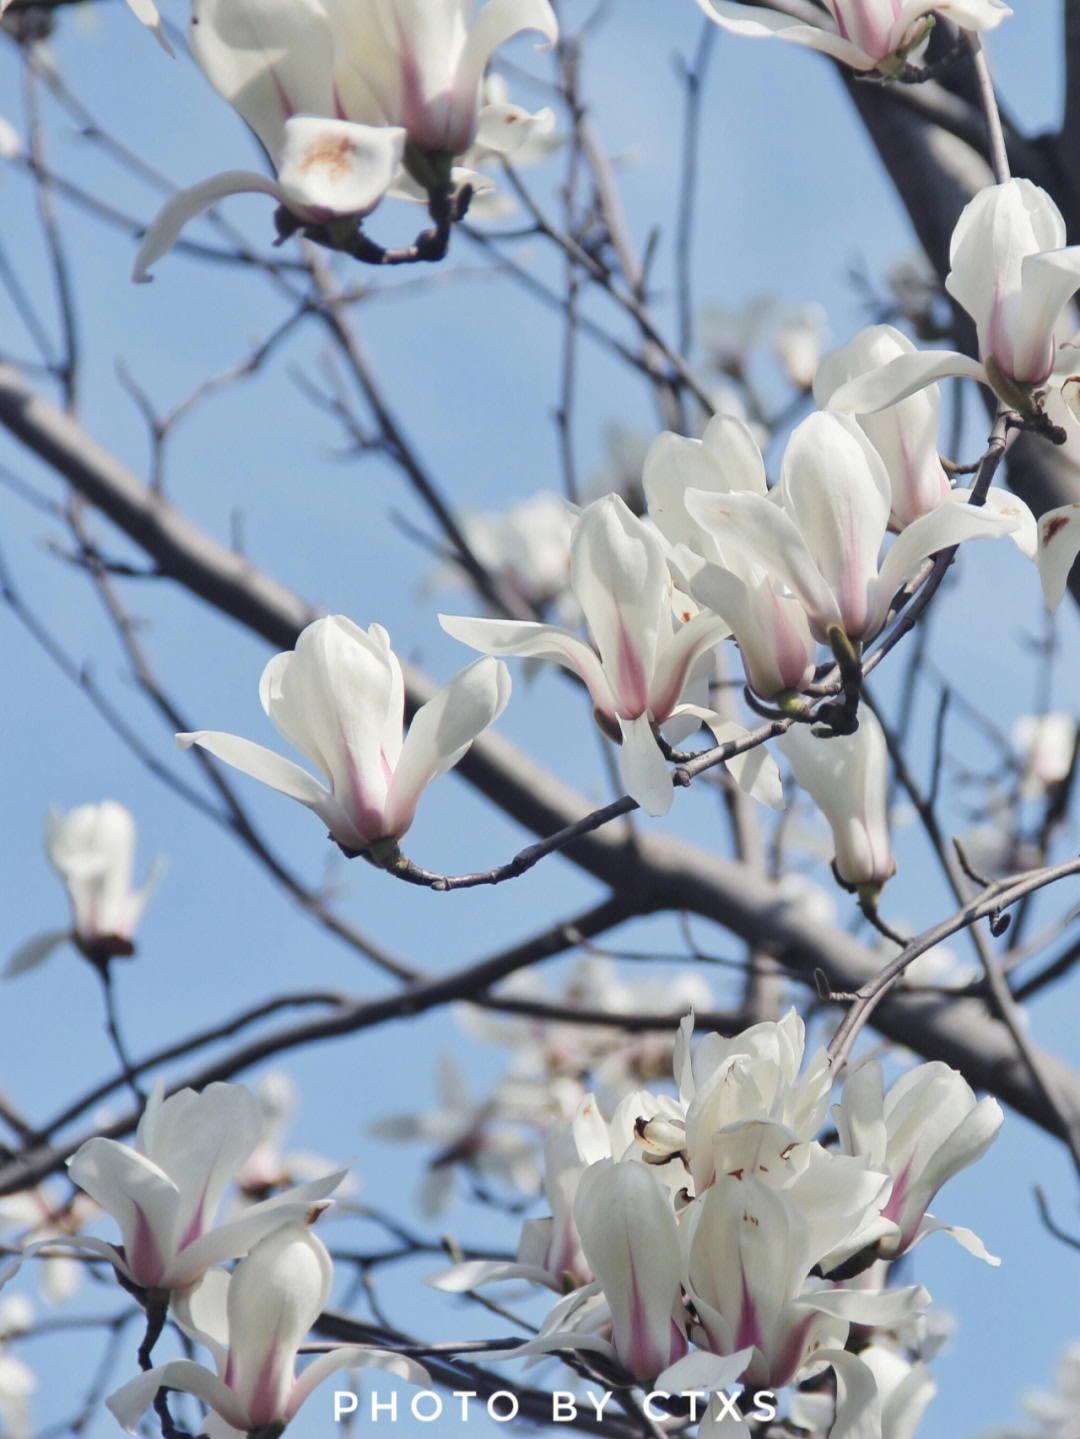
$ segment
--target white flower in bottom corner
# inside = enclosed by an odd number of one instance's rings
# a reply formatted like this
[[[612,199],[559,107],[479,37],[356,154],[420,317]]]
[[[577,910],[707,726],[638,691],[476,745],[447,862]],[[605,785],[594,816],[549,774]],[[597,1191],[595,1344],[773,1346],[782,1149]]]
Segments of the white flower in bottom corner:
[[[378,1367],[420,1385],[428,1381],[426,1371],[403,1357],[357,1346],[345,1346],[319,1356],[297,1377],[297,1352],[328,1300],[332,1279],[332,1263],[328,1252],[306,1225],[290,1222],[263,1238],[237,1266],[230,1278],[216,1270],[204,1292],[197,1293],[185,1310],[193,1331],[215,1356],[217,1373],[184,1358],[147,1370],[108,1398],[107,1407],[129,1432],[163,1387],[196,1395],[233,1430],[248,1434],[270,1430],[280,1433],[319,1383],[342,1368]]]

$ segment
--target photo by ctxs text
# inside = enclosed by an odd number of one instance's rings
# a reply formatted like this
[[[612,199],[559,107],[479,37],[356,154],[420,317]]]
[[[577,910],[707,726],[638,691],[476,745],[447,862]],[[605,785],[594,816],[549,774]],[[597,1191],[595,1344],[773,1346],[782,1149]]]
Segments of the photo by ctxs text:
[[[433,1389],[418,1389],[399,1405],[398,1392],[381,1395],[372,1389],[361,1406],[360,1396],[349,1390],[333,1392],[333,1415],[337,1423],[361,1412],[370,1423],[386,1422],[392,1424],[409,1417],[422,1423],[441,1419],[445,1415],[466,1422],[482,1412],[495,1422],[508,1422],[517,1418],[520,1404],[512,1391],[496,1391],[484,1400],[474,1391],[453,1391],[448,1398]],[[743,1397],[741,1386],[725,1391],[688,1390],[675,1393],[663,1390],[651,1390],[642,1399],[643,1412],[654,1422],[669,1418],[675,1405],[686,1410],[690,1423],[701,1419],[712,1399],[714,1423],[729,1418],[739,1423],[746,1418],[763,1422],[774,1419],[777,1411],[775,1391],[763,1389]],[[551,1396],[551,1423],[572,1423],[581,1418],[602,1420],[614,1395],[609,1389],[601,1394],[554,1391]]]

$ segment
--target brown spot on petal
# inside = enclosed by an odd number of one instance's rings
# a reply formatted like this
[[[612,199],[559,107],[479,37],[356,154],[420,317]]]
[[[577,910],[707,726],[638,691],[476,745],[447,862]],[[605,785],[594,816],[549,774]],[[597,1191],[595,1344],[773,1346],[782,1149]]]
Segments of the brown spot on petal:
[[[352,167],[354,156],[353,144],[347,137],[327,137],[314,143],[307,151],[297,168],[302,173],[317,167],[323,167],[337,176],[344,176]]]
[[[1069,524],[1068,517],[1059,515],[1048,521],[1044,528],[1043,539],[1043,543],[1044,549],[1051,542],[1061,529]]]

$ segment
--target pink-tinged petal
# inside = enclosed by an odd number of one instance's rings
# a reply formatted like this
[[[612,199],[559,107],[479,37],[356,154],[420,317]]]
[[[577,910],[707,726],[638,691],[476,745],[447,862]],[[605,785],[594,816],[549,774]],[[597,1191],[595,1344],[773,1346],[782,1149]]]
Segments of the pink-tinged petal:
[[[9,959],[3,970],[3,978],[10,978],[27,972],[39,966],[46,961],[60,944],[72,937],[70,930],[57,930],[43,933],[22,944]]]
[[[696,667],[703,657],[728,635],[729,627],[721,616],[703,611],[680,626],[671,640],[660,649],[657,655],[649,700],[649,712],[657,723],[664,723],[678,704],[692,675],[701,672]]]
[[[619,496],[611,494],[585,508],[578,520],[571,545],[571,583],[616,698],[618,715],[635,719],[651,706],[651,690],[658,653],[671,634],[670,600],[671,585],[662,544],[656,533],[632,513]]]
[[[175,1248],[177,1214],[180,1197],[178,1185],[155,1163],[115,1140],[96,1137],[83,1144],[67,1163],[71,1180],[114,1217],[121,1229],[127,1265],[137,1282],[150,1288],[161,1284]]]
[[[305,1223],[346,1176],[347,1169],[339,1169],[319,1179],[307,1182],[244,1209],[239,1217],[212,1228],[181,1251],[171,1268],[177,1288],[194,1282],[213,1266],[248,1253],[258,1241],[286,1224]]]
[[[346,121],[292,117],[285,122],[283,143],[278,169],[279,180],[289,208],[295,212],[329,216],[364,216],[375,208],[392,183],[404,155],[405,131],[401,128],[361,125]]]
[[[813,627],[824,632],[832,625],[840,623],[839,607],[798,526],[790,515],[766,498],[752,494],[715,495],[692,490],[686,497],[687,509],[693,517],[708,528],[722,531],[731,549],[766,570],[776,584],[786,584],[803,604]]]
[[[1002,322],[1006,330],[1006,353],[1009,363],[1002,366],[1008,376],[1020,383],[1043,384],[1050,376],[1055,360],[1054,328],[1064,307],[1080,287],[1080,245],[1057,251],[1026,256],[1021,264],[1021,292],[1002,306]]]
[[[891,505],[891,489],[883,461],[850,418],[822,411],[802,422],[791,435],[781,466],[781,491],[785,508],[796,522],[819,569],[836,600],[843,629],[851,638],[861,638],[872,630],[871,595],[877,576],[878,556],[887,527]]]
[[[343,1369],[373,1369],[392,1374],[420,1387],[428,1387],[431,1383],[430,1375],[421,1365],[403,1356],[375,1349],[349,1345],[320,1356],[308,1365],[293,1385],[287,1408],[287,1416],[290,1420],[316,1387],[332,1374]]]
[[[508,670],[502,661],[487,657],[468,666],[416,712],[409,728],[387,797],[386,833],[398,838],[410,826],[422,789],[457,764],[476,737],[501,714],[509,699],[511,685]]]
[[[230,171],[212,177],[177,193],[166,203],[145,234],[135,259],[132,279],[139,283],[150,280],[149,268],[174,245],[187,222],[210,208],[228,195],[253,192],[269,194],[281,203],[285,203],[285,196],[280,186],[264,175],[245,171]]]
[[[332,84],[334,40],[325,10],[316,0],[194,0],[187,40],[194,59],[214,89],[235,108],[258,137],[276,165],[281,150],[284,123],[293,115],[335,116]]]
[[[531,657],[552,660],[577,674],[584,682],[595,705],[611,718],[615,717],[615,699],[599,658],[589,645],[568,629],[531,621],[507,621],[440,615],[439,624],[449,635],[488,655]]]
[[[579,1183],[574,1212],[586,1257],[611,1308],[614,1346],[623,1364],[639,1381],[649,1382],[683,1352],[673,1335],[672,1312],[679,1294],[682,1262],[674,1212],[663,1184],[647,1166],[630,1161],[604,1160],[588,1169]]]
[[[1057,609],[1064,595],[1069,575],[1080,548],[1080,503],[1073,503],[1046,511],[1039,519],[1037,560],[1045,602],[1051,610]]]
[[[914,354],[899,356],[875,370],[844,383],[830,396],[829,405],[833,411],[866,415],[896,404],[938,380],[950,377],[967,377],[989,385],[984,366],[970,357],[953,351],[920,351]]]
[[[874,601],[868,634],[875,633],[884,620],[893,597],[928,557],[942,550],[972,539],[1000,537],[1017,529],[1021,523],[1021,515],[1009,512],[1008,506],[978,506],[949,501],[911,523],[897,536],[885,557],[874,590]]]
[[[750,576],[744,579],[716,565],[708,564],[695,577],[694,596],[723,618],[730,627],[738,645],[750,687],[763,698],[771,699],[788,690],[800,690],[813,674],[816,651],[804,611],[797,601],[778,597],[768,576],[763,571],[756,581]]]
[[[558,19],[547,0],[489,0],[472,20],[457,72],[457,84],[464,90],[478,88],[489,61],[495,49],[522,31],[539,31],[552,46],[559,39]]]
[[[642,715],[632,720],[618,719],[622,740],[619,752],[620,774],[627,793],[651,816],[658,817],[668,813],[673,802],[674,788],[669,767],[662,754],[648,715]]]
[[[175,1390],[193,1395],[201,1400],[235,1429],[246,1431],[249,1427],[244,1409],[237,1397],[222,1379],[194,1361],[183,1359],[168,1362],[139,1375],[106,1399],[107,1407],[125,1430],[134,1433],[137,1422],[153,1402],[159,1390],[163,1388]]]
[[[805,24],[784,13],[727,0],[697,0],[699,7],[721,27],[734,33],[752,37],[774,36],[828,55],[860,71],[875,70],[881,57],[867,54],[862,48],[831,30]],[[823,14],[823,25],[828,23]]]

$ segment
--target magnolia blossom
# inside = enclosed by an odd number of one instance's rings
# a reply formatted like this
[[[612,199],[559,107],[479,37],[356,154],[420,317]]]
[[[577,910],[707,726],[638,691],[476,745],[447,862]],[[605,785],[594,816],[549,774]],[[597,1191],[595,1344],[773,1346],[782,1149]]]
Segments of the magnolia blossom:
[[[300,634],[294,651],[277,654],[265,668],[260,684],[260,702],[275,728],[322,771],[328,783],[324,785],[295,763],[247,739],[219,732],[198,732],[176,736],[182,748],[198,744],[215,756],[314,810],[343,850],[354,855],[383,840],[397,841],[410,827],[422,789],[460,761],[475,737],[501,713],[509,697],[510,683],[505,665],[487,658],[470,665],[417,711],[404,739],[404,683],[400,664],[381,625],[364,631],[342,615],[317,619]]]
[[[994,1264],[998,1263],[968,1230],[943,1226],[926,1213],[937,1190],[954,1174],[978,1160],[991,1144],[1004,1119],[999,1103],[989,1095],[978,1101],[962,1076],[940,1061],[923,1064],[908,1072],[884,1095],[880,1065],[868,1061],[847,1078],[836,1116],[842,1147],[850,1154],[865,1154],[892,1174],[892,1185],[882,1212],[897,1225],[897,1234],[879,1241],[879,1253],[890,1258],[904,1252],[928,1232],[944,1227],[967,1249]]]
[[[1023,411],[1033,406],[1035,393],[1053,379],[1057,350],[1055,330],[1065,305],[1080,286],[1080,246],[1067,246],[1064,217],[1047,193],[1026,179],[1012,179],[980,190],[962,212],[952,236],[946,289],[976,323],[979,361],[954,351],[928,351],[898,356],[876,370],[848,381],[831,396],[832,408],[866,414],[894,404],[939,379],[949,376],[971,377],[989,386],[1006,404]]]
[[[576,672],[586,685],[598,715],[621,739],[620,768],[628,793],[651,815],[665,814],[673,801],[673,784],[654,731],[671,719],[690,719],[689,733],[701,722],[702,710],[679,703],[701,658],[727,631],[716,615],[701,613],[675,631],[672,620],[672,586],[660,538],[615,495],[611,494],[586,507],[578,521],[571,546],[571,584],[594,641],[595,649],[567,628],[538,623],[439,616],[446,632],[488,654],[532,656],[552,660]]]
[[[1078,736],[1077,722],[1073,715],[1059,711],[1039,715],[1031,714],[1020,717],[1010,729],[1010,745],[1022,764],[1021,794],[1029,798],[1042,798],[1057,788],[1070,774],[1074,763]]]
[[[791,765],[797,783],[808,792],[831,826],[835,849],[834,870],[839,881],[849,888],[880,887],[895,873],[896,866],[889,839],[887,812],[888,756],[884,734],[875,716],[863,706],[859,712],[857,729],[849,735],[818,737],[805,725],[794,725],[775,742]]]
[[[136,1132],[134,1148],[100,1136],[85,1142],[67,1163],[71,1179],[119,1222],[123,1249],[83,1235],[70,1239],[69,1246],[82,1255],[107,1258],[127,1280],[145,1290],[188,1290],[214,1265],[247,1252],[263,1235],[289,1221],[304,1219],[338,1186],[346,1172],[342,1169],[245,1209],[239,1217],[214,1227],[214,1218],[224,1191],[258,1145],[264,1124],[256,1097],[244,1086],[214,1082],[199,1094],[187,1088],[165,1099],[162,1079],[155,1083]]]
[[[720,539],[725,555],[732,551],[769,572],[773,585],[785,584],[803,606],[812,634],[825,641],[836,628],[855,641],[870,639],[883,627],[894,595],[930,555],[964,540],[1007,533],[1018,526],[1017,516],[962,504],[943,505],[908,525],[880,559],[892,507],[891,483],[884,461],[850,417],[822,411],[807,418],[793,432],[782,459],[778,504],[765,495],[747,490],[729,493],[687,490],[684,503],[692,518]]]
[[[68,890],[73,919],[71,930],[47,932],[27,942],[11,957],[3,973],[8,976],[25,972],[43,962],[57,945],[69,938],[92,963],[101,964],[116,956],[130,956],[134,951],[134,929],[164,869],[164,860],[159,856],[145,882],[136,889],[133,884],[136,835],[135,820],[129,811],[114,800],[80,806],[65,815],[51,808],[45,822],[45,846],[49,859]]]
[[[237,1265],[230,1278],[218,1271],[187,1308],[188,1328],[215,1355],[216,1373],[189,1359],[176,1360],[146,1371],[109,1397],[106,1404],[123,1427],[131,1432],[162,1387],[198,1396],[231,1429],[245,1434],[280,1432],[320,1382],[343,1368],[373,1367],[392,1372],[416,1384],[427,1384],[429,1377],[422,1367],[398,1355],[356,1346],[344,1346],[317,1357],[298,1377],[295,1369],[298,1350],[329,1298],[333,1264],[323,1245],[304,1224],[289,1221],[261,1239]]]
[[[186,222],[228,194],[255,191],[270,194],[302,224],[322,225],[342,217],[355,222],[370,212],[393,184],[407,178],[402,164],[410,166],[423,189],[449,187],[452,161],[479,141],[487,154],[517,151],[535,119],[509,104],[481,108],[481,83],[493,49],[522,30],[537,29],[554,43],[558,24],[547,0],[490,0],[477,12],[473,0],[371,0],[365,5],[345,5],[336,0],[279,0],[271,6],[256,0],[194,0],[189,36],[190,52],[210,83],[253,130],[277,172],[276,181],[258,172],[228,171],[178,193],[162,210],[139,247],[134,278],[146,280],[148,267],[173,245]],[[547,114],[535,118],[541,128],[551,128]]]
[[[1000,0],[824,0],[829,16],[818,23],[796,19],[785,12],[728,0],[696,0],[702,10],[724,29],[748,36],[773,35],[826,54],[859,71],[881,70],[884,74],[896,74],[927,39],[935,13],[969,31],[989,30],[1013,12]]]

